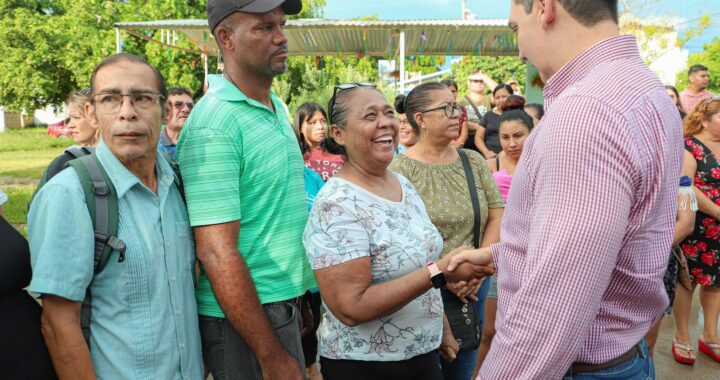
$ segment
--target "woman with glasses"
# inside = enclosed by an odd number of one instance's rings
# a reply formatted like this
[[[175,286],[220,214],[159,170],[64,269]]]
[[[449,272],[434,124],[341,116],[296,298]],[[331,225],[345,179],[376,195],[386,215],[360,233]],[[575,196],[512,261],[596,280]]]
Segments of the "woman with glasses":
[[[402,107],[405,100],[405,95],[398,95],[394,101],[395,108],[400,125],[399,130],[399,142],[397,150],[397,154],[405,152],[407,148],[411,147],[417,143],[418,138],[415,132],[409,123],[405,114],[399,111]]]
[[[684,123],[685,145],[684,159],[682,174],[692,179],[698,205],[694,230],[680,245],[687,261],[692,286],[690,291],[678,286],[673,307],[676,324],[676,335],[673,341],[673,355],[676,361],[685,364],[692,364],[696,361],[689,330],[690,308],[695,287],[700,284],[700,301],[703,312],[704,327],[698,339],[699,350],[720,364],[720,338],[718,334],[718,319],[720,312],[720,160],[720,96],[714,96],[700,103],[687,116]]]
[[[469,134],[468,125],[468,116],[466,107],[461,105],[461,113],[459,122],[460,126],[460,133],[459,137],[452,142],[453,147],[458,148],[462,148],[465,144],[468,139]],[[459,88],[457,83],[454,79],[448,78],[440,82],[448,87],[452,93],[456,101]]]
[[[443,339],[443,308],[439,290],[447,282],[468,281],[494,272],[489,267],[465,267],[451,273],[444,273],[449,257],[438,259],[444,241],[428,216],[423,201],[406,178],[387,169],[394,156],[398,140],[399,124],[392,107],[381,93],[368,83],[354,83],[336,86],[328,108],[331,127],[326,142],[328,151],[345,155],[345,165],[318,193],[304,233],[303,240],[322,295],[325,312],[318,331],[321,370],[325,380],[384,379],[440,380],[441,376],[435,353]]]
[[[464,246],[473,246],[477,240],[479,247],[485,247],[498,241],[504,202],[485,161],[479,153],[468,150],[456,150],[450,143],[459,136],[460,107],[448,87],[439,83],[425,83],[416,87],[409,93],[405,103],[404,110],[412,126],[420,137],[417,144],[396,158],[390,169],[408,178],[417,190],[434,225],[441,233],[444,246],[440,257],[445,257],[451,250]],[[479,337],[484,296],[481,292],[477,298],[478,284],[473,287],[462,287],[448,286],[442,295],[454,336],[463,340],[460,352],[452,363],[443,356],[442,369],[445,379],[469,379],[475,367]],[[478,202],[478,212],[476,216],[461,153],[466,156]],[[474,326],[470,340],[466,334],[468,322]],[[453,318],[457,314],[463,318]]]
[[[294,128],[300,132],[300,147],[302,152],[306,167],[315,171],[325,181],[332,177],[342,168],[344,161],[342,155],[333,154],[328,152],[323,142],[327,134],[327,116],[325,110],[318,103],[302,103],[296,112],[293,123]]]
[[[500,143],[498,134],[503,102],[511,95],[513,95],[513,88],[507,84],[499,84],[494,89],[492,93],[494,107],[491,111],[484,114],[479,126],[475,135],[475,144],[480,152],[488,159],[495,158],[502,150]]]

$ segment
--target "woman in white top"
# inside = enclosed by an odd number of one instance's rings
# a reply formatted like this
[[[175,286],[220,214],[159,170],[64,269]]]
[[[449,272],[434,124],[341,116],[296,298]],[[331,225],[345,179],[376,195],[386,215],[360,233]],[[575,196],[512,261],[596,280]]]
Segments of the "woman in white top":
[[[329,180],[318,194],[303,237],[304,244],[316,276],[326,312],[318,330],[322,372],[325,379],[442,379],[435,352],[440,347],[443,335],[443,307],[438,288],[444,280],[451,282],[466,281],[493,273],[493,268],[468,266],[444,273],[451,253],[435,263],[443,246],[443,239],[428,217],[424,204],[408,180],[387,170],[397,148],[399,124],[392,108],[381,93],[368,83],[355,83],[336,86],[328,108],[331,127],[327,148],[346,157],[346,163],[338,174]]]

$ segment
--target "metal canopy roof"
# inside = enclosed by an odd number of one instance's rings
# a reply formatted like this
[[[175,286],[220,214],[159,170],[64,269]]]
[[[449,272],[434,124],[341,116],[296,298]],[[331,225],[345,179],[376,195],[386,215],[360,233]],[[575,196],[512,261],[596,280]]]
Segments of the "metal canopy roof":
[[[512,32],[507,25],[507,20],[497,19],[471,20],[374,21],[311,19],[288,20],[285,30],[287,36],[290,55],[334,55],[351,54],[386,57],[390,58],[400,54],[400,33],[404,34],[405,55],[518,55],[517,46]],[[149,33],[153,30],[164,30],[181,32],[187,36],[197,48],[196,53],[217,54],[217,47],[206,20],[165,20],[142,22],[128,22],[116,23],[115,27],[135,36],[176,48],[172,42],[162,41],[158,38],[158,33]]]

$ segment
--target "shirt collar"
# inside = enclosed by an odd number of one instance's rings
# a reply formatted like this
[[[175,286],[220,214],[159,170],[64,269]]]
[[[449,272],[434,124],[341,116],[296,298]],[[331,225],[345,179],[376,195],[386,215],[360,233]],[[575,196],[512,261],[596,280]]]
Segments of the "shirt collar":
[[[632,35],[623,35],[606,39],[597,43],[577,56],[560,69],[557,73],[550,78],[544,88],[544,96],[547,101],[545,106],[570,86],[581,80],[588,75],[590,71],[601,63],[608,62],[620,59],[635,58],[641,59],[637,44],[636,38]]]
[[[160,137],[160,141],[161,145],[166,146],[174,146],[176,145],[172,142],[167,134],[167,127],[166,127],[162,129]]]
[[[226,79],[224,75],[220,74],[208,75],[208,94],[213,96],[223,101],[234,102],[245,102],[252,106],[270,111],[265,105],[255,100],[250,98],[246,95],[232,83]],[[279,99],[272,89],[270,92],[270,99],[275,109],[275,113],[283,114],[284,110]]]
[[[131,188],[137,185],[144,186],[144,184],[131,172],[123,165],[101,139],[96,149],[95,153],[106,172],[116,191],[119,199],[123,197]],[[156,172],[158,176],[158,194],[166,192],[174,180],[174,175],[171,168],[161,154],[156,153]]]

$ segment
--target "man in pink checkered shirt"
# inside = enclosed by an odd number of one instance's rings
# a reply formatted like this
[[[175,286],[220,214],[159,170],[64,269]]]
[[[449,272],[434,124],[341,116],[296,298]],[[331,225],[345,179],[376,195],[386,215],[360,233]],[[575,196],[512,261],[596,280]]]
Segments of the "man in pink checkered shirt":
[[[456,257],[456,262],[472,261],[478,264],[496,263],[499,293],[496,335],[477,378],[484,379],[592,379],[604,374],[604,379],[646,379],[655,377],[654,368],[642,338],[669,303],[662,280],[670,255],[682,154],[682,127],[680,117],[659,81],[641,59],[634,36],[619,36],[617,0],[512,0],[509,24],[516,34],[521,56],[535,65],[546,85],[544,90],[546,114],[525,143],[523,154],[516,170],[502,224],[501,241],[489,249],[468,251]]]

